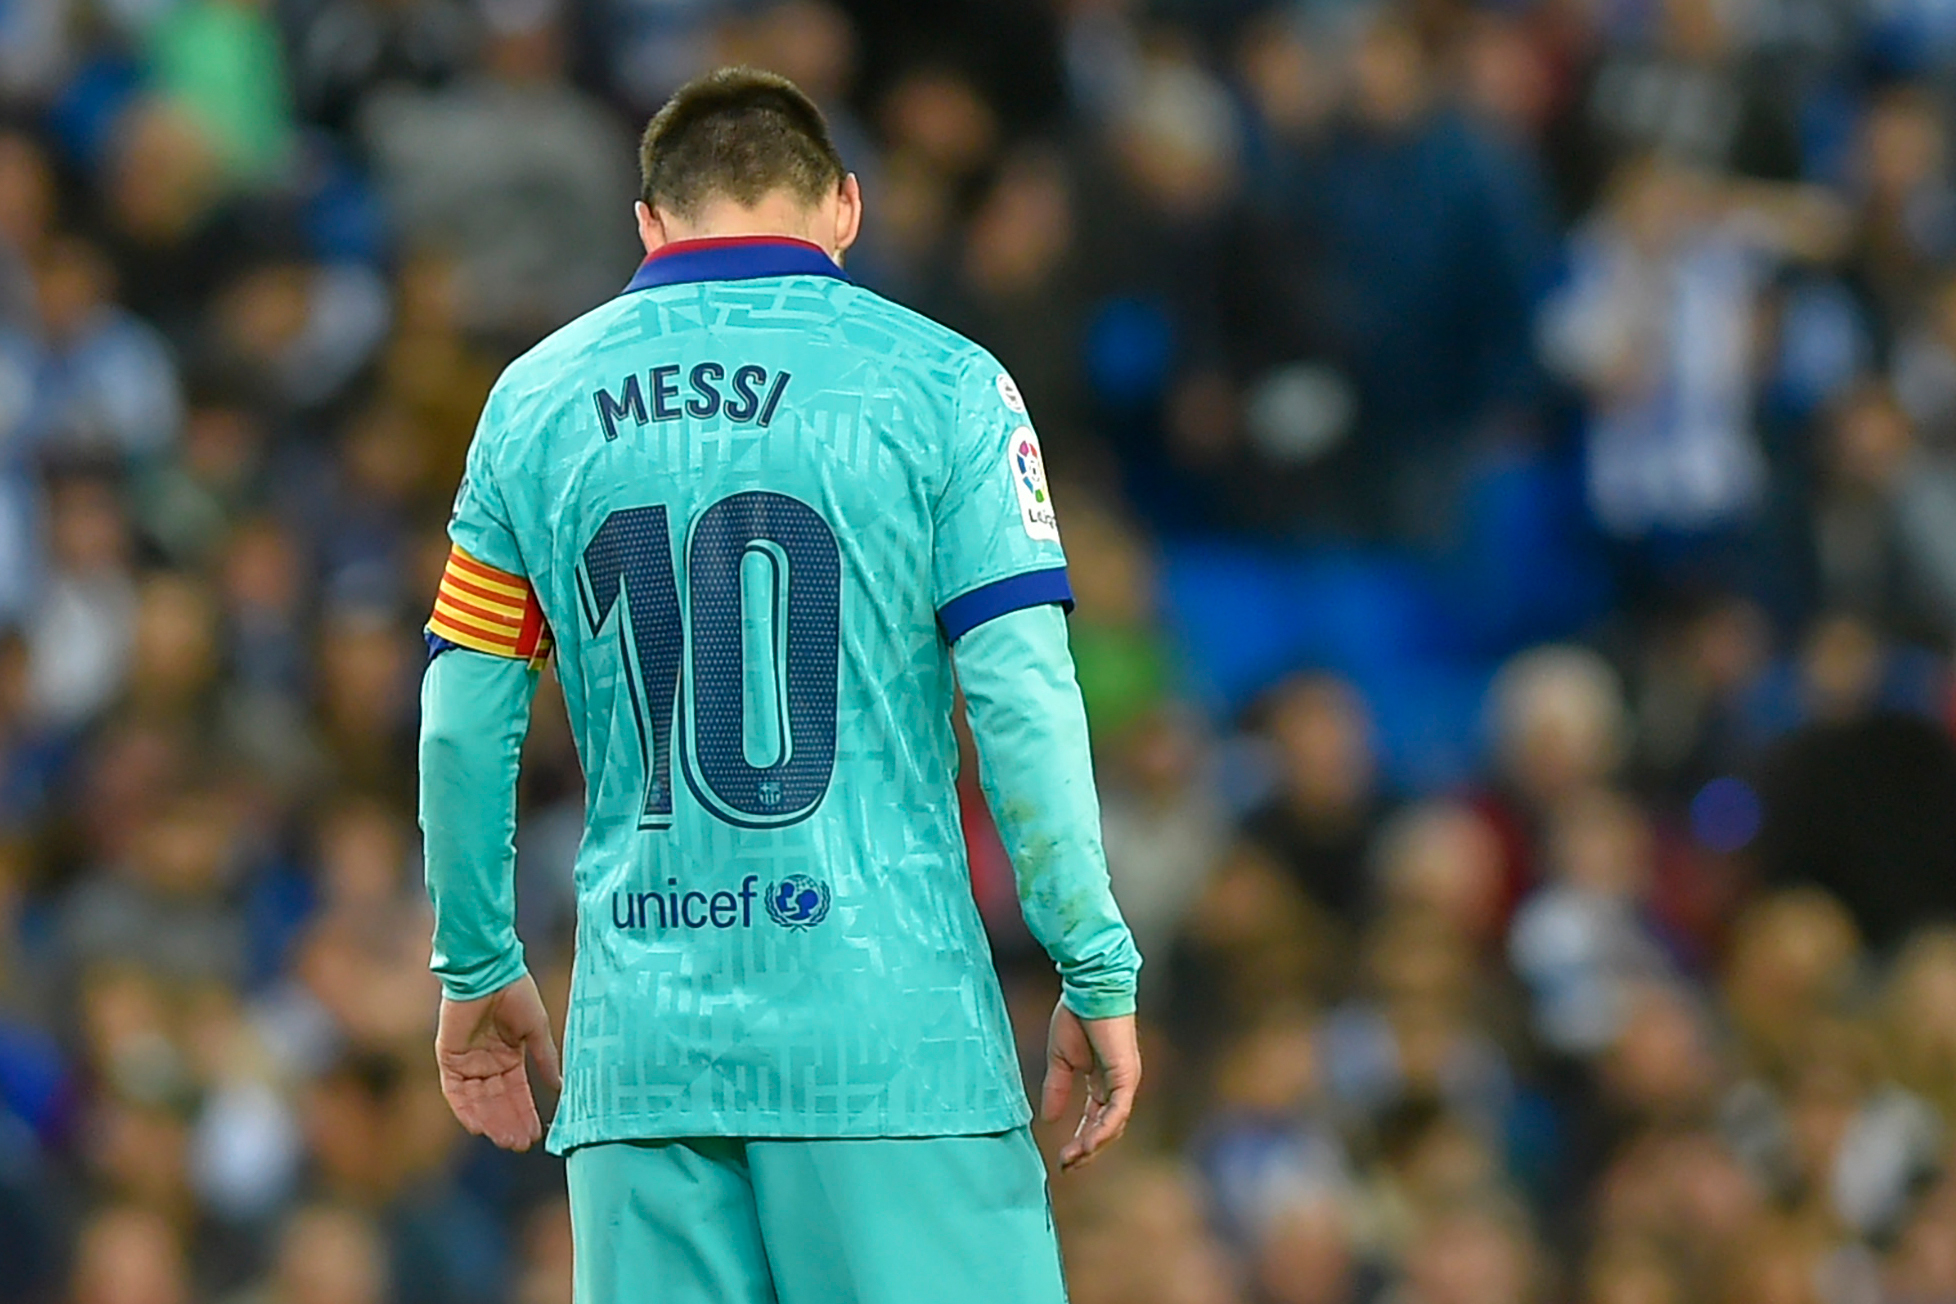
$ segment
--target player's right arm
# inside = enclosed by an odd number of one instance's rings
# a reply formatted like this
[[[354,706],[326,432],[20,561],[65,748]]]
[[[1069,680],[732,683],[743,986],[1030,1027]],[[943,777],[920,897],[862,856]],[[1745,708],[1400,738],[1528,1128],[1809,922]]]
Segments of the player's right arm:
[[[520,754],[540,667],[549,652],[549,634],[516,549],[480,431],[451,523],[452,549],[427,629],[431,660],[423,680],[420,746],[420,804],[426,884],[435,915],[432,966],[444,989],[435,1049],[444,1094],[462,1125],[506,1148],[527,1149],[543,1132],[526,1074],[525,1055],[534,1055],[547,1081],[561,1084],[554,1040],[514,928],[515,803]]]
[[[1038,443],[1014,385],[987,355],[978,354],[960,384],[950,476],[936,508],[934,562],[940,624],[951,644],[979,757],[981,785],[1012,863],[1025,922],[1059,968],[1063,996],[1052,1026],[1042,1112],[1051,1121],[1066,1110],[1076,1077],[1087,1077],[1089,1101],[1079,1129],[1062,1152],[1063,1166],[1082,1162],[1122,1134],[1142,1075],[1133,1019],[1140,957],[1111,893],[1102,844],[1085,717],[1062,615],[1072,601]]]

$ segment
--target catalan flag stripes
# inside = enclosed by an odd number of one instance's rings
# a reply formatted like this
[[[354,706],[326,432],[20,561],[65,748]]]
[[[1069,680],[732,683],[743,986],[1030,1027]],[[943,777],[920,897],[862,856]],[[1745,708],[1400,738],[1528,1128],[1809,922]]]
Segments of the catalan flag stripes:
[[[461,647],[493,655],[539,662],[547,657],[551,645],[550,632],[529,581],[483,563],[457,547],[452,547],[427,628],[430,633]]]

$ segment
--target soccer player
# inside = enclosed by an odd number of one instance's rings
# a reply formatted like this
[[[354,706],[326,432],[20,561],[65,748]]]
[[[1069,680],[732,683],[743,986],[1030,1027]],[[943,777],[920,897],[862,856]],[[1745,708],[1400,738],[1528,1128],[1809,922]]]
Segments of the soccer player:
[[[1041,1112],[1058,1119],[1084,1076],[1087,1102],[1061,1164],[1083,1163],[1122,1133],[1141,1074],[1132,1015],[1139,958],[1108,890],[1083,712],[1065,636],[1070,590],[1038,441],[1012,378],[979,346],[848,281],[840,264],[861,223],[862,199],[813,103],[783,78],[736,68],[688,84],[652,120],[642,140],[641,267],[623,293],[554,334],[507,368],[486,403],[450,526],[453,549],[427,631],[432,655],[423,686],[421,810],[442,1000],[436,1051],[444,1094],[466,1128],[516,1150],[541,1136],[525,1055],[561,1094],[548,1145],[567,1156],[579,1304],[1059,1304],[1065,1296],[1044,1176],[1004,1006],[970,885],[954,792],[953,663],[978,746],[983,786],[1013,863],[1027,924],[1058,964],[1063,995],[1051,1023]],[[575,865],[579,925],[563,1070],[513,926],[514,792],[537,670],[552,649],[587,783],[586,830]]]

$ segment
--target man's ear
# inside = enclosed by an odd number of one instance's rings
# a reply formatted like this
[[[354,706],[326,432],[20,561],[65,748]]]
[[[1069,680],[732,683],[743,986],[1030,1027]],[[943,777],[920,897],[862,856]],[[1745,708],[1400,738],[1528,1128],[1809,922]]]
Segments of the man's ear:
[[[634,203],[634,211],[639,235],[646,255],[650,256],[671,241],[662,218],[651,206],[641,200]]]
[[[840,186],[836,211],[836,228],[834,234],[834,246],[839,255],[849,249],[856,240],[860,232],[863,210],[863,202],[859,180],[854,173],[848,173],[843,179]]]

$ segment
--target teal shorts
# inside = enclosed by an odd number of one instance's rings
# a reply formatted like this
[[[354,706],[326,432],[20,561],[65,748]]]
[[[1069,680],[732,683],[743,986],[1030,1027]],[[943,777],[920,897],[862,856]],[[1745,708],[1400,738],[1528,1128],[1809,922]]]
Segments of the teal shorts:
[[[1027,1128],[990,1135],[908,1139],[739,1140],[724,1138],[592,1144],[573,1150],[568,1157],[568,1181],[575,1248],[575,1304],[1064,1304],[1066,1295],[1042,1160]]]

